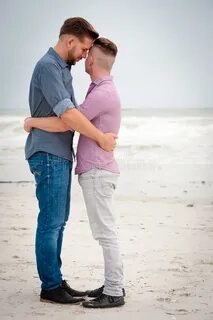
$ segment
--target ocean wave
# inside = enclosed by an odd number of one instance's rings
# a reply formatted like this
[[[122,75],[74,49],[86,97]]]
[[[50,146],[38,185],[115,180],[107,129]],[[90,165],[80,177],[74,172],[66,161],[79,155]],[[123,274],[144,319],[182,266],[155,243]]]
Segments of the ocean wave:
[[[139,151],[144,150],[149,150],[163,148],[163,146],[161,145],[149,144],[151,145],[143,145],[137,144],[133,145],[127,144],[129,145],[119,145],[118,143],[118,148],[121,150],[125,150],[134,149]]]
[[[146,116],[134,115],[132,112],[128,115],[123,115],[118,141],[118,146],[116,152],[119,158],[124,156],[128,158],[134,157],[138,159],[146,157],[156,158],[167,152],[170,154],[171,158],[178,158],[182,155],[186,156],[188,153],[192,158],[194,153],[202,157],[209,150],[208,154],[211,156],[210,150],[213,150],[213,119],[210,117],[167,117]],[[0,115],[0,130],[1,134],[0,149],[4,153],[10,150],[16,152],[18,148],[23,148],[26,140],[27,134],[23,129],[23,125],[24,117],[19,115]],[[74,143],[77,144],[77,138]]]

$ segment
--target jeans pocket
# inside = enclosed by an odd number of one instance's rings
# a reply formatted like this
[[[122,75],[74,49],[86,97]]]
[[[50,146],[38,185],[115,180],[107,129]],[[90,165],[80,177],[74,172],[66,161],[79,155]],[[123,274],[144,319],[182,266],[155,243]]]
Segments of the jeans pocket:
[[[36,177],[41,176],[42,170],[43,165],[41,161],[37,160],[29,159],[28,161],[30,170],[32,174]]]

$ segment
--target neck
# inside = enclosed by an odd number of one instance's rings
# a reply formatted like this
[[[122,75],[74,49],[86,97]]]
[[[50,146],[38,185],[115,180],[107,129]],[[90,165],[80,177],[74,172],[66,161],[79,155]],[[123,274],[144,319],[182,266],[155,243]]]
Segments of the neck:
[[[110,76],[110,72],[105,70],[97,70],[93,72],[92,72],[90,76],[91,80],[94,81],[100,78],[107,77],[105,76]]]
[[[66,62],[67,62],[67,54],[64,49],[63,46],[63,45],[59,40],[58,42],[53,48],[56,52],[61,58],[63,60]]]

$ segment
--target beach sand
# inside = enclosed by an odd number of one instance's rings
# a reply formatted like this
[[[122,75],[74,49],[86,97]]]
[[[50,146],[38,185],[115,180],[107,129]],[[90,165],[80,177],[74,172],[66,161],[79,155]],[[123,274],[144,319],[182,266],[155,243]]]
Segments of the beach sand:
[[[100,310],[85,309],[79,305],[62,306],[55,304],[42,303],[39,301],[40,285],[35,265],[34,246],[34,238],[37,215],[37,203],[34,193],[34,183],[23,154],[23,146],[25,134],[21,131],[21,117],[15,124],[1,130],[4,141],[1,145],[0,172],[0,210],[1,214],[0,235],[0,249],[1,253],[0,266],[0,320],[13,319],[92,319],[110,319],[181,320],[213,320],[213,163],[212,154],[208,148],[213,142],[212,118],[199,119],[200,133],[199,137],[192,134],[190,139],[185,142],[180,139],[172,142],[179,147],[179,153],[169,145],[153,141],[149,146],[142,143],[142,160],[134,158],[135,146],[118,146],[117,153],[122,174],[114,198],[114,207],[116,214],[125,274],[126,304],[120,308]],[[103,262],[101,249],[92,237],[89,227],[80,187],[77,182],[77,177],[73,176],[71,215],[65,231],[63,251],[63,275],[75,289],[93,289],[103,284]],[[182,119],[169,120],[171,128],[180,128]],[[195,126],[194,119],[187,117],[189,131]],[[144,126],[149,124],[153,119],[144,119]],[[159,121],[163,129],[166,124]],[[11,129],[12,135],[8,135]]]

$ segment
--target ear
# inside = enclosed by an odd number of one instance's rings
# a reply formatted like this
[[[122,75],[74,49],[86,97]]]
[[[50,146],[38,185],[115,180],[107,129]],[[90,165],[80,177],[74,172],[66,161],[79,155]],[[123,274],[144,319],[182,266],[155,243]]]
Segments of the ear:
[[[92,55],[91,54],[88,58],[89,61],[88,62],[91,67],[94,63],[94,59]]]
[[[66,41],[67,47],[68,49],[72,49],[74,42],[74,38],[71,36],[70,35],[67,39],[67,43]]]

